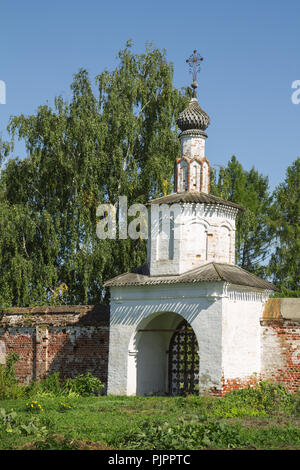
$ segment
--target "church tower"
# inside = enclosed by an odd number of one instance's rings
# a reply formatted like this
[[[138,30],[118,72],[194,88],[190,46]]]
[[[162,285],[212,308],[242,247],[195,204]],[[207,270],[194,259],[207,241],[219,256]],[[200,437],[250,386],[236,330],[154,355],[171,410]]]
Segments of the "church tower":
[[[210,122],[209,117],[199,104],[196,94],[196,73],[202,58],[195,50],[193,54],[187,62],[192,66],[193,74],[193,95],[186,109],[179,114],[177,123],[180,130],[181,156],[176,160],[174,179],[175,185],[173,194],[150,201],[151,211],[151,235],[148,241],[148,261],[150,276],[167,275],[177,275],[209,262],[215,262],[235,264],[235,223],[236,217],[241,207],[229,201],[210,195],[210,165],[205,153],[206,130]]]
[[[147,252],[147,263],[107,281],[104,286],[110,288],[110,318],[108,380],[108,394],[146,395],[150,393],[177,395],[188,393],[206,393],[221,395],[234,388],[238,382],[240,387],[256,383],[262,370],[261,351],[261,318],[265,303],[272,291],[277,290],[272,284],[235,265],[235,245],[236,217],[242,209],[239,205],[210,194],[210,165],[205,153],[206,130],[209,124],[209,117],[199,105],[196,95],[196,73],[202,58],[195,51],[188,61],[193,69],[193,95],[187,107],[178,117],[179,137],[181,144],[181,153],[175,163],[175,186],[172,194],[149,201],[149,229]]]
[[[205,131],[210,122],[209,116],[205,112],[199,105],[196,95],[196,89],[198,85],[196,81],[196,72],[202,58],[195,50],[193,54],[187,61],[193,68],[193,81],[192,85],[193,91],[193,96],[188,106],[178,117],[177,124],[181,131],[179,137],[181,145],[181,158],[177,159],[175,173],[175,192],[188,191],[200,191],[205,193],[209,193],[209,180],[210,176],[209,163],[205,156],[205,141],[207,137]]]

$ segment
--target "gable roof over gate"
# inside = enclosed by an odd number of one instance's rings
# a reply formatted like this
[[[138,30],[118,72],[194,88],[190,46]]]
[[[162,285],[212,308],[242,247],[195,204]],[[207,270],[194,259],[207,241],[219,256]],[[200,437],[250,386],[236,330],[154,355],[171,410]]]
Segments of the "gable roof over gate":
[[[154,276],[150,276],[148,266],[144,265],[129,272],[118,276],[107,281],[103,287],[114,287],[137,286],[154,285],[167,284],[211,282],[227,282],[231,284],[245,286],[265,290],[277,291],[278,289],[271,283],[258,277],[239,267],[229,264],[210,262],[179,275]]]

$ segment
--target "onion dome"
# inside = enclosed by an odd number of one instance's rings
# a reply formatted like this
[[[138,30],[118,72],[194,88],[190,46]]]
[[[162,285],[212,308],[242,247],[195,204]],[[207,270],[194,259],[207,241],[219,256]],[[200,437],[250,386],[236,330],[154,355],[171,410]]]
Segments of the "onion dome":
[[[190,101],[189,105],[184,111],[180,113],[177,120],[177,124],[181,131],[196,130],[204,131],[208,126],[210,122],[210,118],[200,106],[196,97],[194,96]]]

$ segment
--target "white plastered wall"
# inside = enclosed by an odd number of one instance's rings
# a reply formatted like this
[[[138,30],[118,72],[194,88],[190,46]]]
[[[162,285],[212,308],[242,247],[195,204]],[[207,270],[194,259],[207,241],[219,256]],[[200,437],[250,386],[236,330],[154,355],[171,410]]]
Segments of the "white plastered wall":
[[[261,328],[260,321],[265,303],[270,293],[271,292],[256,290],[249,288],[235,287],[227,288],[227,295],[223,298],[222,319],[222,365],[224,380],[237,379],[245,379],[261,372]]]
[[[194,285],[188,284],[135,287],[111,288],[111,309],[108,378],[108,394],[126,395],[145,394],[153,392],[163,393],[167,391],[167,351],[170,338],[166,333],[138,333],[138,329],[162,328],[175,328],[177,323],[180,318],[187,320],[194,330],[199,346],[200,369],[199,378],[199,389],[200,393],[213,387],[217,388],[221,387],[222,365],[222,301],[223,283],[201,283],[201,285]]]
[[[151,208],[151,237],[148,241],[150,272],[152,276],[158,275],[181,274],[202,264],[212,261],[231,264],[235,264],[235,218],[237,214],[237,210],[228,207],[204,204],[174,204],[163,211],[157,204]],[[171,212],[175,214],[174,227],[174,240],[172,244],[172,256],[170,256],[170,240],[164,233],[171,233],[165,229],[170,217]],[[165,221],[160,225],[164,232],[159,234],[159,226],[158,221],[160,212],[164,214]]]

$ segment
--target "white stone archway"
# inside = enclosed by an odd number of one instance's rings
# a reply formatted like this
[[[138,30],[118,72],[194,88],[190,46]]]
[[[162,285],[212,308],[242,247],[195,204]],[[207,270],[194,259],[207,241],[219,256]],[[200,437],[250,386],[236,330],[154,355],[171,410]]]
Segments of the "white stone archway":
[[[111,288],[110,330],[108,374],[108,382],[107,393],[115,395],[134,395],[144,393],[157,393],[166,391],[167,365],[166,352],[169,346],[159,336],[151,343],[151,336],[144,340],[142,346],[143,352],[139,346],[142,336],[137,335],[138,330],[149,328],[150,322],[153,329],[158,329],[158,325],[169,325],[169,329],[175,327],[170,318],[185,319],[194,331],[199,347],[200,368],[199,385],[199,393],[221,386],[222,366],[222,304],[223,288],[221,283],[204,283],[200,285],[162,285],[148,286],[144,288],[133,287]],[[157,350],[162,351],[164,347],[165,354],[164,366],[160,365],[160,378],[156,380],[156,375],[152,373],[147,375],[155,382],[147,385],[147,380],[143,380],[141,371],[143,367],[153,370],[152,364],[146,361],[150,356],[154,365]],[[164,333],[166,339],[170,340],[171,334]]]
[[[163,395],[169,393],[169,347],[170,341],[173,335],[173,331],[185,317],[173,312],[157,312],[142,320],[138,325],[130,340],[128,354],[127,387],[127,395],[141,395],[156,394]]]

